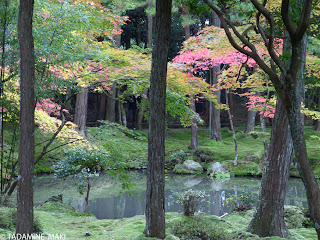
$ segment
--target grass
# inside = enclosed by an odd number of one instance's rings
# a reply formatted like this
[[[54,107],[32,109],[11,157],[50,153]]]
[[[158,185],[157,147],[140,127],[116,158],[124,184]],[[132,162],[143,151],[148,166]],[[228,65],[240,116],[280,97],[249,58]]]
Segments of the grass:
[[[150,240],[153,238],[145,238],[142,233],[145,227],[145,217],[141,215],[130,218],[111,220],[106,219],[100,220],[89,214],[78,213],[68,207],[59,203],[47,203],[43,206],[35,209],[35,213],[41,226],[44,236],[51,234],[57,235],[62,234],[67,240],[84,239],[93,239],[98,240],[103,239],[126,240],[132,239],[139,240],[146,239]],[[253,214],[253,210],[245,212],[234,212],[222,219],[215,216],[202,215],[198,215],[194,217],[186,217],[178,213],[166,213],[166,235],[176,234],[181,240],[186,239],[190,239],[185,237],[197,231],[203,234],[210,234],[220,236],[220,239],[237,239],[241,235],[241,239],[283,239],[276,237],[261,238],[245,231]],[[289,230],[293,236],[289,239],[297,239],[301,240],[308,239],[316,239],[316,231],[312,228],[293,228]],[[0,207],[1,214],[0,221],[0,239],[5,237],[13,233],[13,228],[8,228],[2,225],[2,222],[7,221],[7,216],[11,216],[13,210],[9,208]]]

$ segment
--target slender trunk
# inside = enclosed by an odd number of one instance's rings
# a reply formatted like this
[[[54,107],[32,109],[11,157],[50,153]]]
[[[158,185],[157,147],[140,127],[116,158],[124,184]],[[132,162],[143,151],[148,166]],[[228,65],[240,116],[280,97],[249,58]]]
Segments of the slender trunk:
[[[121,46],[121,34],[117,34],[119,35],[114,35],[115,44],[117,48],[120,48]]]
[[[33,230],[33,194],[34,156],[34,117],[35,99],[34,86],[35,72],[34,45],[32,31],[32,21],[34,1],[32,0],[21,0],[19,8],[18,29],[18,34],[20,49],[20,101],[19,132],[19,162],[17,198],[17,211],[16,234],[31,234]]]
[[[101,93],[99,96],[98,101],[99,99],[99,106],[98,111],[97,120],[104,120],[106,115],[106,103],[107,97],[105,93]]]
[[[77,126],[77,129],[85,138],[86,134],[86,125],[87,115],[88,97],[88,89],[86,88],[87,89],[83,89],[83,91],[78,93],[77,96],[75,110],[74,122]]]
[[[107,99],[106,110],[106,114],[105,119],[109,121],[110,122],[115,122],[116,110],[116,101],[115,101],[117,94],[117,85],[115,82],[112,84],[111,91],[109,92],[111,97],[108,97]]]
[[[197,121],[194,117],[192,120],[191,129],[191,143],[190,147],[193,151],[194,150],[197,148],[198,144],[197,138],[198,130],[197,125]],[[190,98],[190,109],[195,113],[196,113],[195,100],[195,95],[192,95]],[[184,28],[185,36],[185,40],[188,40],[190,37],[190,25],[185,25]],[[183,4],[182,9],[182,14],[187,15],[189,14],[187,9]]]
[[[153,17],[150,13],[150,15],[148,15],[148,35],[147,44],[147,48],[152,48],[152,41],[153,25]],[[148,7],[149,9],[152,8],[152,0],[148,0]]]
[[[232,132],[233,138],[235,145],[235,154],[234,165],[237,165],[238,157],[238,153],[237,142],[235,133],[234,126],[232,118],[232,115],[230,110],[229,99],[229,89],[226,89],[225,93],[227,109],[230,125],[231,130]]]
[[[142,98],[141,101],[141,106],[138,113],[137,122],[137,129],[142,130],[142,124],[144,116],[145,106],[146,108],[146,102],[145,102],[147,98],[148,91],[149,90],[145,88],[144,90],[143,88],[143,94],[141,98]]]
[[[318,119],[317,119],[313,129],[318,132],[320,131],[320,120]],[[320,87],[318,90],[318,109],[320,112]]]
[[[198,144],[197,136],[198,134],[197,120],[194,118],[192,118],[191,133],[191,146],[190,146],[192,150],[195,150],[197,148]],[[195,96],[193,95],[190,100],[190,107],[193,112],[196,113],[195,102]]]
[[[249,110],[251,111],[248,111],[247,122],[245,133],[250,133],[248,132],[254,131],[255,123],[256,116],[257,112],[253,110]]]
[[[165,194],[164,190],[165,182],[164,174],[165,150],[165,111],[166,89],[167,61],[169,45],[171,18],[172,0],[156,0],[156,24],[154,46],[152,56],[152,62],[150,82],[150,100],[148,146],[147,184],[146,197],[146,222],[145,235],[148,237],[156,237],[161,239],[165,238]]]
[[[87,190],[85,198],[86,205],[83,212],[87,212],[87,210],[89,206],[89,197],[91,186],[89,180],[88,181],[87,186]]]
[[[265,168],[261,182],[261,186],[259,198],[255,213],[248,228],[249,231],[262,237],[271,236],[288,237],[289,233],[286,227],[284,219],[284,208],[286,188],[289,175],[290,168],[293,150],[293,145],[286,114],[284,106],[279,99],[277,104],[274,122],[272,129],[270,145],[268,152],[268,156]]]
[[[216,107],[212,101],[210,101],[209,122],[209,130],[210,128],[209,138],[214,140],[215,141],[222,141],[221,134],[221,126],[220,113],[220,109]],[[218,81],[218,77],[217,72],[219,72],[220,68],[219,66],[215,66],[209,70],[210,86],[217,86]],[[214,92],[214,94],[217,98],[217,102],[219,105],[221,96],[221,91],[219,88],[218,90]]]

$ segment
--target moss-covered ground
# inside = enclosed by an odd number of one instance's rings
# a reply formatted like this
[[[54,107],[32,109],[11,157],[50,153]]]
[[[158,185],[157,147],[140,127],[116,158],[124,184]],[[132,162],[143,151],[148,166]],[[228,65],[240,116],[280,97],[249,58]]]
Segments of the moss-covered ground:
[[[35,209],[35,215],[37,219],[39,227],[42,231],[43,236],[49,236],[49,234],[62,235],[68,240],[85,239],[106,240],[153,239],[151,238],[144,238],[142,234],[145,226],[145,217],[141,215],[130,218],[111,220],[112,219],[99,220],[89,214],[85,214],[76,212],[67,206],[57,203],[49,202]],[[283,239],[278,237],[261,238],[246,231],[246,230],[254,210],[250,210],[245,212],[234,212],[221,219],[215,216],[201,215],[197,215],[193,217],[186,217],[178,213],[166,213],[166,232],[168,236],[173,234],[181,239],[197,239],[190,237],[203,234],[212,237],[211,239]],[[292,235],[291,239],[296,239],[300,240],[309,239],[316,239],[316,231],[312,228],[305,228],[299,223],[290,225],[290,222],[298,220],[291,217],[290,219],[286,219]],[[6,237],[14,231],[14,225],[10,223],[13,209],[1,207],[0,210],[1,214],[0,219],[0,239],[7,239]],[[297,215],[296,218],[302,217]]]

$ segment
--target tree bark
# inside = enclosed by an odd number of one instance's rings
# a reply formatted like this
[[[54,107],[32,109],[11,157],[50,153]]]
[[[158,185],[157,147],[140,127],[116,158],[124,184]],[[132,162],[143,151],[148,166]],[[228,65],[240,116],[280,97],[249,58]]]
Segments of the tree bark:
[[[33,194],[34,156],[34,117],[35,99],[34,86],[35,72],[34,45],[32,31],[32,23],[34,0],[20,0],[18,24],[18,34],[20,49],[20,95],[19,138],[19,161],[17,199],[17,213],[16,234],[31,234],[33,230]]]
[[[255,123],[256,116],[257,112],[253,110],[249,110],[248,112],[247,121],[245,133],[250,133],[248,132],[254,131]]]
[[[148,93],[148,89],[146,87],[144,90],[143,88],[143,93],[141,97],[141,107],[138,112],[137,123],[137,129],[142,130],[142,124],[144,116],[145,106],[146,108],[145,104],[146,106],[145,102],[147,98]]]
[[[225,94],[227,109],[229,119],[230,127],[232,132],[233,138],[235,145],[235,152],[234,165],[237,165],[238,157],[238,149],[236,137],[234,127],[234,125],[231,112],[230,110],[229,97],[229,89],[227,89],[225,90]]]
[[[110,122],[115,122],[116,108],[116,103],[115,99],[117,96],[117,84],[114,82],[112,85],[110,93],[111,97],[108,97],[107,99],[106,110],[106,114],[105,119],[109,121]]]
[[[150,13],[147,18],[148,18],[148,35],[147,44],[147,48],[152,48],[152,41],[153,25],[153,17]],[[148,0],[148,7],[149,9],[152,8],[152,0]]]
[[[97,120],[104,120],[106,115],[106,103],[107,97],[105,93],[103,91],[99,96],[98,101],[99,99],[99,104],[98,111]]]
[[[194,117],[192,120],[191,129],[191,143],[190,148],[195,151],[198,146],[198,139],[197,141],[198,133],[197,121]],[[190,107],[192,111],[196,113],[195,102],[195,95],[192,95],[190,101]]]
[[[318,119],[317,119],[313,128],[315,131],[319,132],[320,130],[320,120]],[[320,110],[320,89],[318,89],[318,110]]]
[[[221,126],[220,113],[220,109],[216,107],[212,101],[210,101],[209,118],[209,125],[210,133],[209,138],[214,140],[215,141],[222,141],[221,134]],[[217,72],[221,71],[220,70],[219,67],[215,66],[209,70],[209,72],[210,86],[214,86],[218,84],[218,79]],[[218,90],[214,92],[214,94],[217,98],[218,105],[221,101],[220,102],[221,95],[221,91],[219,88]]]
[[[165,183],[164,173],[165,151],[165,111],[166,89],[167,63],[169,45],[171,18],[172,0],[156,0],[156,13],[154,49],[152,55],[152,62],[150,82],[150,99],[149,124],[148,147],[147,181],[146,200],[146,222],[145,235],[148,237],[156,237],[161,239],[165,238],[165,193],[164,189]]]
[[[259,199],[256,210],[248,228],[249,231],[262,237],[271,236],[288,237],[289,233],[286,227],[284,219],[284,206],[287,181],[288,181],[293,149],[293,145],[287,118],[284,106],[279,99],[277,103],[275,116],[271,136],[270,146],[268,151],[266,164],[262,178]]]
[[[88,89],[86,88],[87,89],[83,89],[83,91],[78,93],[77,96],[75,110],[74,122],[77,126],[77,130],[84,136],[86,136],[86,124],[87,116],[88,98]]]

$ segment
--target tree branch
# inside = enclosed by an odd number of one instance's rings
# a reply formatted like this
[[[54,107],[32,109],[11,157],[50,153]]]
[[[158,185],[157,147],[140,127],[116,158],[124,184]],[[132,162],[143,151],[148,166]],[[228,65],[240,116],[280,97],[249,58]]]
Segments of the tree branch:
[[[296,31],[296,27],[291,20],[290,16],[289,15],[289,0],[283,0],[282,2],[281,9],[281,13],[282,19],[287,30],[288,31],[291,38],[293,37]]]

